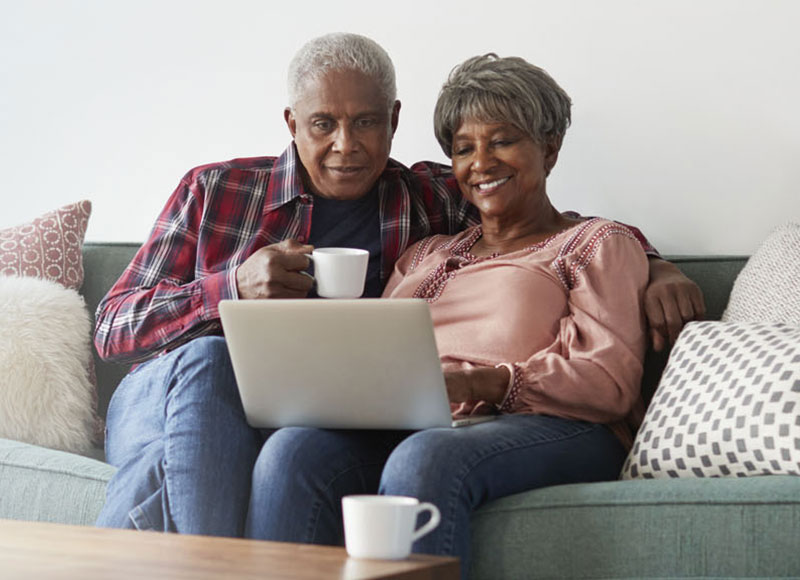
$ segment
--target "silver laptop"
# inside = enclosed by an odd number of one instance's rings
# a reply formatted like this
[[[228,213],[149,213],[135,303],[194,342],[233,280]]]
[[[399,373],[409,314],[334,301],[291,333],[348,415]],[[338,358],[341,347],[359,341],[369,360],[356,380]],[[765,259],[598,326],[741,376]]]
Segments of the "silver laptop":
[[[271,300],[222,300],[219,311],[247,421],[254,427],[312,426],[324,428],[401,429],[414,430],[453,424],[427,302],[417,299],[366,299],[344,300],[306,299],[275,299]]]

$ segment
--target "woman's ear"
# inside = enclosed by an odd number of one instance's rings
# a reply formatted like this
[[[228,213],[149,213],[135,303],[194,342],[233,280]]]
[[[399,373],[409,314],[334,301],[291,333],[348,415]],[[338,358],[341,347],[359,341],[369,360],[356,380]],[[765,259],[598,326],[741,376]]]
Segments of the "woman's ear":
[[[546,176],[548,176],[557,162],[562,142],[562,138],[559,137],[549,140],[545,145],[544,167]]]

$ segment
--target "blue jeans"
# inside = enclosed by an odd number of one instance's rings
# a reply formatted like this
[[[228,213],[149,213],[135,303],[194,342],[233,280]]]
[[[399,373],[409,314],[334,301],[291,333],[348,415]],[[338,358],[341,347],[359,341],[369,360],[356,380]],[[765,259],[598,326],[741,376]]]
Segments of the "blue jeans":
[[[475,509],[494,499],[536,488],[558,484],[616,479],[626,454],[624,447],[608,429],[600,425],[536,415],[506,415],[495,421],[458,428],[438,428],[415,432],[338,431],[303,428],[281,429],[266,441],[256,464],[246,534],[250,537],[282,541],[333,544],[343,544],[340,497],[348,494],[375,493],[412,496],[435,504],[441,512],[442,521],[436,529],[416,542],[414,552],[458,556],[461,560],[462,576],[466,578],[469,570],[470,516]]]
[[[171,352],[140,365],[125,377],[115,392],[107,414],[106,441],[106,460],[119,469],[108,484],[106,502],[97,521],[98,526],[229,536],[242,536],[250,494],[252,469],[264,440],[261,433],[247,425],[232,369],[226,344],[222,337],[201,337]]]

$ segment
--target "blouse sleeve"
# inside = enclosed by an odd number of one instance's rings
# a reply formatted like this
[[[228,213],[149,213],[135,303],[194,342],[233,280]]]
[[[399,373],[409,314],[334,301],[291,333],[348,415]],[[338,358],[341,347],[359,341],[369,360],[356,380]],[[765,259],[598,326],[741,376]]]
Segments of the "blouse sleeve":
[[[557,266],[563,282],[569,287],[568,314],[562,319],[554,342],[525,361],[510,362],[514,372],[512,383],[501,406],[502,412],[548,414],[573,419],[604,423],[620,420],[630,412],[639,397],[646,341],[642,296],[648,280],[647,259],[641,245],[626,228],[613,228],[610,234],[574,254],[572,258]]]

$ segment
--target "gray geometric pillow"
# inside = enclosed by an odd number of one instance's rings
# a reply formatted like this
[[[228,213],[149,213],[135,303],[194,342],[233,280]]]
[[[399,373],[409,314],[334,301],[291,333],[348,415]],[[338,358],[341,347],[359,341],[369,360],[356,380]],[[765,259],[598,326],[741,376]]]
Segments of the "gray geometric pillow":
[[[664,373],[621,473],[621,479],[645,478],[746,476],[769,474],[785,474],[800,475],[800,327],[780,324],[705,322],[689,322],[681,333],[671,353]]]
[[[800,224],[789,222],[772,231],[748,261],[735,280],[726,309],[722,316],[722,321],[731,322],[770,322],[800,325]]]

